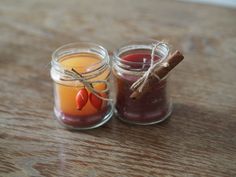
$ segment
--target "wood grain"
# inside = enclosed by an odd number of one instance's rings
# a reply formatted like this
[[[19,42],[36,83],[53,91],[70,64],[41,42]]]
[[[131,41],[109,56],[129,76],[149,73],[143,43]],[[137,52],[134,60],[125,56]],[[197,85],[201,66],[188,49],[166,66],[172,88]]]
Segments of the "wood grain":
[[[186,3],[169,0],[165,1],[143,0],[132,1],[126,0],[101,0],[97,1],[75,0],[66,1],[58,0],[46,1],[26,0],[22,1],[12,0],[0,0],[0,176],[24,177],[29,176],[61,176],[104,177],[109,176],[120,177],[133,176],[137,177],[172,176],[207,176],[211,177],[236,176],[236,61],[236,32],[235,9],[230,9],[204,5]],[[49,76],[49,68],[50,56],[53,50],[66,43],[82,40],[88,40],[100,43],[111,51],[127,41],[140,37],[166,39],[173,45],[173,49],[181,49],[187,59],[171,74],[171,93],[174,104],[174,111],[171,119],[161,124],[153,126],[133,126],[122,123],[114,118],[109,123],[102,127],[91,131],[81,132],[72,132],[64,129],[54,120],[52,110],[53,105],[52,82]]]

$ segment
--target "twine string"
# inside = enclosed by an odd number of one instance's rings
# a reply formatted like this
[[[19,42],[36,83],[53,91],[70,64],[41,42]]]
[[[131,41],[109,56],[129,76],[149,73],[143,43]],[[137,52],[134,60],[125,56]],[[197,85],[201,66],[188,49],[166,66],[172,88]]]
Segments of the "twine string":
[[[160,66],[160,63],[162,61],[155,63],[154,64],[155,51],[157,48],[159,46],[166,43],[162,42],[158,42],[154,44],[153,43],[153,47],[151,53],[151,60],[150,65],[147,71],[136,81],[131,85],[130,89],[134,91],[135,90],[139,91],[137,92],[142,92],[142,91],[144,87],[147,83],[148,79],[150,76],[151,75],[152,75],[158,79],[156,80],[161,80],[159,76],[156,75],[154,71],[156,70],[156,68]],[[161,65],[165,66],[166,63],[165,63],[161,64]]]
[[[71,71],[66,69],[63,70],[63,74],[65,74],[64,81],[71,81],[71,77],[73,81],[78,81],[84,85],[89,91],[99,98],[105,101],[111,101],[113,100],[109,98],[105,98],[100,95],[100,94],[109,92],[110,88],[108,81],[104,80],[90,81],[86,78],[81,75],[83,74],[81,74],[74,69],[72,67]],[[106,88],[104,90],[98,91],[93,87],[93,84],[98,84],[96,83],[101,83],[105,84]]]

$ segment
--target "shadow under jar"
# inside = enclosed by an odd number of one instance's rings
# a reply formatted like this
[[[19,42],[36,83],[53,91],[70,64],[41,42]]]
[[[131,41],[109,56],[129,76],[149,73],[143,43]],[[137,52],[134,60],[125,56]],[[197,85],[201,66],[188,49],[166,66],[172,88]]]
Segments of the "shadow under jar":
[[[154,45],[159,41],[151,40],[139,42],[134,42],[121,47],[113,53],[113,74],[115,81],[116,95],[116,99],[115,108],[116,116],[122,121],[134,124],[143,125],[148,125],[158,123],[163,121],[169,117],[172,111],[172,105],[170,97],[168,91],[167,84],[168,76],[164,77],[161,81],[154,83],[152,89],[145,93],[141,98],[135,99],[130,98],[132,91],[130,88],[132,84],[136,81],[147,71],[150,66],[151,62],[151,55]],[[168,44],[162,43],[155,48],[153,60],[154,64],[158,63],[160,64],[167,59],[169,53],[169,49]]]
[[[51,76],[54,81],[54,112],[57,119],[61,124],[67,128],[81,130],[88,129],[92,129],[100,126],[107,122],[112,117],[113,111],[111,101],[109,100],[110,96],[109,83],[110,70],[109,63],[109,57],[106,49],[101,46],[91,43],[81,42],[79,43],[74,43],[63,46],[55,51],[52,56],[51,66]],[[76,72],[76,73],[72,71],[73,68]]]

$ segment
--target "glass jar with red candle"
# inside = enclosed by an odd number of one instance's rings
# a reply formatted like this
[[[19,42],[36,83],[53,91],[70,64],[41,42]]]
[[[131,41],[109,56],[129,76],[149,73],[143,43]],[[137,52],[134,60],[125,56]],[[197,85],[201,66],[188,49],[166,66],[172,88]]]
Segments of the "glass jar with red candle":
[[[110,74],[109,57],[107,50],[101,46],[96,44],[85,42],[79,42],[65,45],[56,50],[52,55],[51,68],[51,76],[54,81],[54,96],[55,100],[54,111],[56,117],[62,125],[68,128],[80,130],[96,128],[104,124],[112,117],[113,109],[112,100],[110,99],[109,78]]]
[[[118,118],[125,122],[142,125],[148,125],[158,123],[163,121],[171,115],[172,109],[172,105],[170,97],[168,91],[167,84],[168,76],[165,77],[158,82],[153,83],[152,89],[147,92],[140,98],[135,100],[130,97],[132,93],[131,86],[148,70],[151,64],[151,55],[153,50],[153,63],[156,65],[162,64],[167,58],[170,52],[169,46],[165,43],[153,40],[148,40],[139,42],[133,42],[123,46],[116,50],[113,55],[113,75],[115,80],[116,96],[115,111]],[[154,45],[158,43],[158,45],[154,50]]]

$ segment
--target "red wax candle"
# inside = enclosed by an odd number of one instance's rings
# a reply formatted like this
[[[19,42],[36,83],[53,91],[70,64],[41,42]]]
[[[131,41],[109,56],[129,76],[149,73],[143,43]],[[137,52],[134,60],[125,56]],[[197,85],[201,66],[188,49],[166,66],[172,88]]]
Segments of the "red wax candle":
[[[134,100],[129,97],[133,93],[130,89],[131,85],[139,78],[140,78],[146,70],[150,67],[151,59],[151,50],[134,50],[128,52],[120,53],[118,57],[114,57],[115,61],[113,70],[116,86],[116,92],[117,90],[116,98],[116,102],[115,106],[117,115],[121,120],[132,123],[137,124],[151,124],[155,123],[160,122],[169,116],[171,112],[171,105],[167,91],[167,78],[165,78],[159,82],[154,83],[153,89],[149,91],[142,97],[138,99]],[[161,58],[157,55],[154,56],[154,62],[158,62]]]

